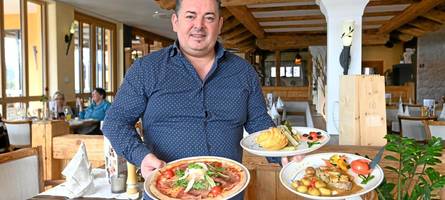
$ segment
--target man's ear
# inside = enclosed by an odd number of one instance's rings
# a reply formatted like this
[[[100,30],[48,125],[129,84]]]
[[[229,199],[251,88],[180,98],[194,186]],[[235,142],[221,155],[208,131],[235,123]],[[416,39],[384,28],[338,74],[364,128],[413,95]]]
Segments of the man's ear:
[[[176,13],[173,13],[171,17],[171,21],[174,33],[175,32],[177,32],[178,15],[177,17]]]
[[[223,16],[219,17],[219,25],[218,30],[219,28],[218,34],[218,36],[221,32],[223,25],[223,17],[221,17]]]

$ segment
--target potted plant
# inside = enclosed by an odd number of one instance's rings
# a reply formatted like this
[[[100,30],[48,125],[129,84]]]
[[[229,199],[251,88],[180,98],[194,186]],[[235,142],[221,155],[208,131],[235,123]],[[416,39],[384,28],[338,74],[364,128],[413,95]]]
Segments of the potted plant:
[[[414,140],[396,135],[387,135],[385,138],[389,141],[384,149],[396,153],[396,156],[389,155],[385,156],[385,159],[394,161],[399,165],[395,166],[385,166],[385,168],[397,174],[397,182],[391,183],[384,180],[380,186],[377,189],[378,196],[380,200],[391,200],[395,199],[400,200],[408,200],[431,199],[431,191],[441,189],[445,184],[445,176],[436,171],[433,167],[441,162],[440,158],[442,154],[443,147],[441,138],[433,137],[428,143],[424,144],[419,143]]]

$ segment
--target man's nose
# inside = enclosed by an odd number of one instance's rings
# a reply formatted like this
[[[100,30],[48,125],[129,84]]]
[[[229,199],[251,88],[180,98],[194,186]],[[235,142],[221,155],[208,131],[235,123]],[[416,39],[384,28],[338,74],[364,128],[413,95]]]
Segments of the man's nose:
[[[204,24],[204,18],[196,18],[196,20],[194,20],[194,28],[198,30],[201,30],[203,28]]]

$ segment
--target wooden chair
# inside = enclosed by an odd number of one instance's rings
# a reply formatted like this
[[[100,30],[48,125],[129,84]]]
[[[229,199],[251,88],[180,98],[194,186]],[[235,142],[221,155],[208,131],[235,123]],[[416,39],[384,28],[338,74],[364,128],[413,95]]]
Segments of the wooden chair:
[[[17,120],[11,121],[5,120],[4,122],[6,126],[8,133],[9,140],[12,147],[13,148],[18,148],[31,147],[32,131],[32,121],[30,120]]]
[[[34,148],[26,148],[2,154],[0,154],[0,193],[2,199],[28,199],[43,191],[44,186],[43,177],[43,165],[41,155],[41,147],[36,147]]]
[[[431,117],[419,117],[403,116],[399,115],[398,118],[399,120],[400,134],[402,137],[406,137],[415,139],[417,141],[421,142],[425,142],[427,138],[426,135],[424,127],[422,121],[427,120],[437,120],[437,116]]]
[[[421,111],[422,105],[418,104],[410,104],[404,103],[403,106],[404,109],[408,108],[410,113],[410,116],[416,116],[414,117],[420,116],[422,115]]]
[[[441,137],[443,141],[444,139],[445,141],[445,121],[438,121],[424,120],[423,122],[425,130],[426,135],[426,139],[429,140],[433,137],[431,136],[440,137]]]

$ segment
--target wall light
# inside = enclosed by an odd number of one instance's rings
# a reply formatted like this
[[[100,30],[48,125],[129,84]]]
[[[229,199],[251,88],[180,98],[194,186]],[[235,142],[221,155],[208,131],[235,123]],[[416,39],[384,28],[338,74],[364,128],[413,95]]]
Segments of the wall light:
[[[73,21],[70,27],[69,32],[69,33],[65,35],[65,42],[67,46],[66,49],[66,55],[68,55],[69,50],[71,42],[72,42],[73,36],[75,32],[75,27],[76,25]]]
[[[297,50],[297,53],[294,60],[295,65],[300,65],[302,61],[302,58],[300,54],[299,55],[299,50]]]

